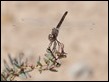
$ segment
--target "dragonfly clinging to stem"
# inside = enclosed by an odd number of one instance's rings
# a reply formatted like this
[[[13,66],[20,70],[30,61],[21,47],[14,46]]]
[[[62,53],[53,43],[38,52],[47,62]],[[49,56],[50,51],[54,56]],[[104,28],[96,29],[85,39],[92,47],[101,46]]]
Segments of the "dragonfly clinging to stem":
[[[57,40],[58,32],[59,34],[59,29],[66,16],[68,12],[67,10],[64,14],[56,27],[57,28],[53,28],[51,34],[49,34],[49,37],[48,37],[51,42],[55,42],[53,41]]]

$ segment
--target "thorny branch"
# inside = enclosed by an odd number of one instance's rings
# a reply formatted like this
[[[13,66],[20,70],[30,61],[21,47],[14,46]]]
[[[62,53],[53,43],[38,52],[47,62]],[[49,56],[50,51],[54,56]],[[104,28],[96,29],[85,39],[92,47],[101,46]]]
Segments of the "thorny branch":
[[[14,81],[16,77],[26,78],[30,77],[28,78],[32,77],[29,75],[29,72],[34,71],[32,70],[38,69],[39,72],[42,73],[42,71],[49,70],[53,72],[57,72],[56,68],[61,66],[61,63],[59,62],[61,58],[66,58],[66,53],[64,51],[64,44],[58,41],[57,38],[59,31],[59,29],[64,19],[68,12],[66,11],[60,21],[56,27],[57,28],[53,28],[51,34],[48,35],[48,38],[50,42],[48,47],[46,51],[45,57],[43,59],[45,63],[46,64],[42,64],[41,62],[41,58],[39,56],[39,60],[38,58],[36,65],[28,65],[28,60],[26,59],[25,61],[21,61],[23,60],[24,53],[19,53],[19,57],[15,58],[12,58],[10,54],[8,54],[8,57],[12,66],[12,67],[9,66],[6,60],[4,60],[4,64],[5,68],[1,74],[1,81]]]

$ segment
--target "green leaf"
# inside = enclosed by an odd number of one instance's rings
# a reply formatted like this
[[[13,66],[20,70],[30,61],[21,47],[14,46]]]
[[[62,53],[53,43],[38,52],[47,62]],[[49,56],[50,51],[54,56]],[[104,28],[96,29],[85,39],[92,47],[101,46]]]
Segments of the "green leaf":
[[[27,71],[23,70],[21,71],[19,76],[22,78],[26,78],[25,79],[29,77],[30,78],[31,77],[28,72],[30,72],[30,70]]]
[[[9,59],[12,65],[13,65],[13,60],[10,54],[8,54]]]
[[[48,69],[53,72],[58,72],[56,69],[52,68]]]
[[[16,66],[17,68],[21,68],[20,67],[18,64],[18,62],[17,64],[15,60],[13,63],[15,67]]]
[[[49,59],[53,59],[53,55],[52,57],[51,53],[46,54],[44,55]]]
[[[37,62],[37,64],[38,66],[42,67],[42,65],[40,61],[40,55],[39,58]]]
[[[42,64],[39,62],[37,62],[37,65],[42,67]]]
[[[59,58],[61,59],[62,58],[66,58],[68,56],[64,55],[60,55]]]
[[[50,48],[47,48],[46,52],[48,53],[52,53],[50,51]]]
[[[22,60],[24,56],[24,53],[22,52],[20,52],[18,58],[18,64],[21,65],[22,65]]]
[[[38,71],[39,71],[41,75],[42,72],[42,67],[40,67]]]
[[[50,64],[50,61],[48,59],[44,58],[44,62],[48,65]]]
[[[15,57],[14,61],[17,65],[18,63],[18,61]]]
[[[7,81],[4,75],[2,73],[1,76],[1,81]]]
[[[25,78],[27,78],[27,74],[24,72],[23,72],[18,76],[21,78],[27,79]]]
[[[4,61],[4,65],[7,71],[9,72],[11,69],[5,59]]]

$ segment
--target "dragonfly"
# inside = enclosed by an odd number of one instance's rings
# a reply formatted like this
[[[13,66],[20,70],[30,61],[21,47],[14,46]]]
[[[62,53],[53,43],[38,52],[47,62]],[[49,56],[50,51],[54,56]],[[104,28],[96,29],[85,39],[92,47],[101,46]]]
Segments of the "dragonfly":
[[[51,34],[49,34],[48,38],[51,42],[55,42],[53,41],[57,40],[58,32],[59,34],[59,29],[66,16],[68,12],[67,10],[64,14],[56,27],[57,28],[53,28]]]

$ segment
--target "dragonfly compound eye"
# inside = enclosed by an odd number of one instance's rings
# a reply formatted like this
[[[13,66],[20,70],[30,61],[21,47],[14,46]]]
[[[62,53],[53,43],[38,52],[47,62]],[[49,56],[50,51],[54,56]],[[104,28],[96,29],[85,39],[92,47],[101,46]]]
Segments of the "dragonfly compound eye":
[[[48,38],[51,42],[55,41],[55,36],[51,34],[49,34]]]

